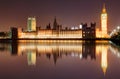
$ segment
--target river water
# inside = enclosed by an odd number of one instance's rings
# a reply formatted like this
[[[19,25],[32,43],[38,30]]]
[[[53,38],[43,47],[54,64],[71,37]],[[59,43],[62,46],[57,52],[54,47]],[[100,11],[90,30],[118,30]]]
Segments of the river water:
[[[80,41],[72,40],[74,41],[68,40],[61,41],[57,40],[51,40],[41,41],[43,40],[37,41],[30,41],[26,40],[28,41],[22,41],[10,43],[0,43],[0,79],[120,79],[120,47],[113,44],[108,41]]]

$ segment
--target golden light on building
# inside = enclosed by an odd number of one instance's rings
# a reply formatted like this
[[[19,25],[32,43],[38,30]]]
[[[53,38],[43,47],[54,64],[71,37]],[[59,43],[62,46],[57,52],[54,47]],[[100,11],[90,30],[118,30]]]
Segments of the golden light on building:
[[[108,16],[106,10],[105,4],[104,4],[101,16],[101,25],[102,37],[104,38],[108,36],[107,31],[107,24]]]
[[[96,28],[96,36],[97,38],[101,38],[102,36],[102,34],[99,28]]]
[[[27,31],[36,31],[36,18],[34,17],[29,17],[27,23]]]
[[[82,30],[81,29],[75,30],[65,30],[55,31],[51,29],[52,30],[43,29],[39,29],[41,30],[34,32],[36,31],[32,32],[23,32],[19,30],[18,33],[18,38],[82,38]]]

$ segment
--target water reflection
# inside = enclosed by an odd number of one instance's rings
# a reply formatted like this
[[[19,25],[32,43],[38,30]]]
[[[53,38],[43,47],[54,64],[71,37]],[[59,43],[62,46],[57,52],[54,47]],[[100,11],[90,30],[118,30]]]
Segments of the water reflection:
[[[47,41],[43,42],[43,41],[41,42],[21,42],[8,44],[7,42],[6,44],[4,43],[0,44],[0,52],[7,51],[5,50],[10,51],[11,51],[11,55],[14,56],[26,56],[27,62],[29,67],[30,66],[36,66],[37,61],[40,61],[36,58],[39,57],[45,56],[46,59],[51,60],[52,60],[52,63],[53,61],[56,66],[58,60],[59,58],[59,60],[66,56],[66,57],[79,58],[81,60],[85,60],[96,61],[98,56],[99,58],[100,56],[100,60],[99,62],[101,65],[102,70],[104,74],[105,75],[107,71],[108,66],[109,68],[108,52],[109,54],[108,50],[112,51],[117,57],[120,57],[120,49],[113,45],[110,45],[109,42],[105,41],[103,42],[95,41],[89,42],[91,41],[75,41],[77,42],[71,41],[73,42],[69,41],[53,41],[45,42]]]
[[[102,45],[101,48],[101,66],[105,75],[107,68],[108,64],[107,55],[108,46],[106,46]]]
[[[47,42],[42,43],[44,42],[30,43],[19,43],[17,47],[18,47],[17,55],[22,55],[26,53],[27,53],[28,61],[28,65],[35,65],[36,60],[36,56],[46,55],[46,58],[50,59],[53,58],[54,60],[54,64],[58,63],[57,62],[57,59],[61,58],[63,55],[70,56],[74,56],[78,57],[85,56],[86,58],[87,54],[88,53],[84,53],[82,56],[82,42],[80,41],[76,43],[65,42],[57,43],[59,42],[45,43]]]
[[[112,52],[112,53],[118,57],[119,59],[120,57],[120,47],[115,45],[115,44],[112,43],[109,48]]]

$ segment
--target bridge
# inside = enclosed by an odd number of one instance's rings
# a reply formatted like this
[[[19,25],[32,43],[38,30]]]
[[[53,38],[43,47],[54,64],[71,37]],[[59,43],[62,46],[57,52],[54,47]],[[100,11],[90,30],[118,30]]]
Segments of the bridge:
[[[110,34],[110,37],[112,37],[119,34],[120,32],[120,26],[116,27]]]
[[[112,31],[110,35],[111,39],[111,41],[118,45],[120,45],[120,26],[117,27]]]

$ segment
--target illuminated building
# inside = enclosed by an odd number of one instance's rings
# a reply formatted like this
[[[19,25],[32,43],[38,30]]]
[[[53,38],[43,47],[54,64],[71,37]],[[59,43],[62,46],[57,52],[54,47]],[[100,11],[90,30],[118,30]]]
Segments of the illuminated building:
[[[87,24],[83,24],[82,27],[82,37],[85,38],[95,38],[96,36],[96,35],[95,31],[96,33],[95,29],[96,23],[91,23],[91,26],[89,27],[88,28]]]
[[[21,31],[19,28],[18,33],[18,39],[22,38],[23,39],[27,39],[25,38],[30,39],[73,39],[88,38],[86,39],[93,38],[109,38],[108,34],[107,33],[107,22],[108,18],[106,10],[105,5],[104,5],[101,15],[101,30],[98,28],[96,28],[96,23],[91,23],[91,26],[89,27],[88,28],[87,24],[84,24],[77,27],[73,27],[70,29],[66,27],[64,28],[66,29],[62,29],[62,25],[59,25],[57,21],[56,17],[54,18],[53,27],[52,29],[50,23],[46,26],[46,29],[41,29],[40,27],[36,27],[36,18],[32,17],[34,18],[29,17],[28,19],[27,26],[27,31],[25,31],[21,29]]]
[[[105,5],[104,3],[103,9],[101,15],[101,26],[102,36],[103,38],[107,37],[108,33],[107,35],[107,22],[108,18]]]
[[[107,29],[108,17],[106,9],[105,4],[104,4],[101,15],[101,30],[98,28],[96,28],[96,37],[99,38],[109,38],[109,36],[107,32],[108,30]]]
[[[45,39],[50,39],[55,38],[53,39],[62,38],[63,39],[68,38],[72,39],[73,38],[82,38],[82,30],[81,29],[77,30],[62,30],[58,31],[43,29],[38,30],[40,31],[34,32],[19,32],[18,35],[19,35],[18,38],[29,38],[33,39],[31,38]]]
[[[73,29],[75,30],[67,29],[62,29],[62,26],[60,25],[58,25],[56,18],[54,19],[53,28],[52,30],[50,24],[45,28],[47,29],[36,29],[36,22],[35,18],[28,18],[28,30],[26,31],[22,31],[22,29],[20,30],[19,28],[18,33],[18,38],[25,38],[34,39],[32,38],[41,39],[67,39],[78,38],[82,38],[82,29],[78,28],[80,29]]]
[[[28,32],[32,31],[36,31],[36,18],[34,17],[29,17],[27,23],[27,31],[30,31]]]
[[[18,29],[14,27],[12,27],[11,30],[11,36],[12,40],[14,40],[18,38]]]
[[[102,37],[102,33],[100,29],[98,28],[96,28],[96,36],[97,38],[101,38]]]

